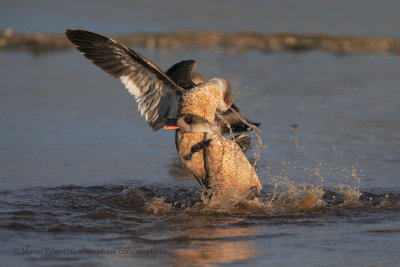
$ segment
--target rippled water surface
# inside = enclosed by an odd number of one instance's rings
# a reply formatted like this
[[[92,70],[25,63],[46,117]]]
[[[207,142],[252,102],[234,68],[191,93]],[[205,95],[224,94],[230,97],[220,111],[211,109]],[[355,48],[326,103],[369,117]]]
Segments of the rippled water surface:
[[[197,59],[197,68],[206,78],[225,77],[233,87],[236,102],[245,116],[261,123],[263,145],[257,169],[263,188],[261,200],[230,209],[214,210],[202,204],[200,187],[178,163],[173,133],[169,131],[152,132],[138,113],[136,103],[120,83],[92,65],[74,49],[37,57],[21,52],[0,52],[0,219],[0,256],[4,266],[43,266],[160,265],[220,264],[326,266],[394,266],[399,264],[400,234],[400,59],[392,55],[358,55],[338,56],[319,52],[266,54],[258,52],[234,53],[219,50],[207,51],[192,51],[150,50],[136,49],[164,69],[183,59]],[[390,14],[393,8],[379,6],[376,13],[369,13],[373,8],[366,4],[364,13],[351,13],[353,6],[343,13],[344,18],[353,16],[359,24],[360,35],[381,35],[386,25],[400,25]],[[335,29],[327,20],[340,21],[339,11],[329,13],[325,6],[306,5],[297,14],[315,14],[310,19],[326,31],[345,32],[339,23]],[[118,20],[96,20],[97,15],[90,15],[86,18],[78,12],[76,16],[81,25],[108,25],[103,32],[125,31],[122,26],[133,22],[123,16]],[[372,28],[361,27],[380,15],[381,9],[390,12]],[[43,31],[53,32],[57,27],[69,27],[62,17],[53,25],[44,26]],[[143,17],[144,30],[160,30],[181,29],[173,25],[153,29],[147,19]],[[255,30],[259,21],[267,22],[261,15],[245,22],[250,30]],[[40,5],[27,18],[38,12],[50,13],[57,9],[49,5],[46,10]],[[236,30],[229,16],[222,20],[227,30]],[[292,25],[289,19],[281,21],[274,16],[272,25]],[[201,25],[198,18],[186,26],[195,29]],[[8,4],[7,9],[27,12],[24,8]],[[312,32],[305,20],[298,27]],[[312,10],[333,15],[321,18]],[[246,155],[254,161],[255,148]],[[152,7],[155,15],[163,10]],[[290,11],[280,10],[288,18]]]

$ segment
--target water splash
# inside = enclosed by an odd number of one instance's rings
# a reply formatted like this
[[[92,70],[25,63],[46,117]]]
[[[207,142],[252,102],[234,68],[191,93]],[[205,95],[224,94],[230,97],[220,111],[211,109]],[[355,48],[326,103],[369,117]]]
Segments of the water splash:
[[[235,205],[229,202],[212,205],[207,201],[207,196],[198,188],[187,188],[169,187],[164,185],[152,186],[96,186],[92,187],[66,186],[51,188],[28,188],[21,190],[0,192],[0,203],[2,207],[0,228],[13,230],[61,232],[120,232],[134,224],[140,225],[159,216],[174,218],[179,221],[187,217],[205,216],[209,218],[228,217],[254,216],[264,218],[271,216],[275,218],[291,216],[307,216],[311,213],[323,213],[333,211],[351,210],[355,212],[366,211],[400,211],[400,193],[391,191],[379,192],[372,191],[362,192],[358,188],[348,184],[339,184],[329,188],[314,183],[295,183],[287,179],[283,181],[278,181],[273,184],[265,185],[260,198],[255,200],[247,200]]]
[[[166,202],[164,197],[153,197],[151,200],[145,203],[145,210],[148,214],[157,216],[164,215],[168,214],[172,212],[173,208],[171,204]]]
[[[233,109],[231,109],[232,111],[241,121],[242,122],[251,128],[256,134],[258,142],[257,141],[256,147],[257,149],[255,153],[254,152],[255,159],[253,164],[253,168],[255,168],[260,158],[261,152],[261,150],[263,146],[263,144],[261,136],[261,131],[259,128],[252,124],[242,118],[238,112]]]

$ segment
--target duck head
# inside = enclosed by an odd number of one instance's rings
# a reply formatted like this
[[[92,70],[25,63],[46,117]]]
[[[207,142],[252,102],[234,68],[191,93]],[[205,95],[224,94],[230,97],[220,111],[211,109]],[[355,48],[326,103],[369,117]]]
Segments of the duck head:
[[[231,87],[228,82],[224,79],[220,78],[214,78],[209,81],[211,82],[215,82],[221,87],[222,93],[221,98],[217,107],[217,111],[221,113],[227,111],[232,105],[234,100],[233,93]]]
[[[214,122],[210,122],[207,120],[197,115],[189,113],[184,113],[186,114],[183,114],[177,118],[176,123],[173,123],[170,121],[169,125],[164,127],[164,129],[171,130],[173,130],[180,129],[181,131],[193,133],[206,133],[214,135],[218,135],[219,133],[219,129],[215,123]]]

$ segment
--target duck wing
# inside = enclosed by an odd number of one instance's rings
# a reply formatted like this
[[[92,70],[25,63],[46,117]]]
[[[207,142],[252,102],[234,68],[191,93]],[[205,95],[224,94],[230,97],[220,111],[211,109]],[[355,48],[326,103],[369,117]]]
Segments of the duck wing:
[[[182,61],[177,63],[170,67],[166,72],[166,73],[174,82],[180,86],[185,89],[189,89],[195,86],[195,84],[192,79],[192,73],[197,63],[195,60],[184,60]]]
[[[246,134],[241,134],[234,136],[234,139],[233,139],[236,143],[241,149],[243,152],[243,153],[250,149],[252,149],[251,142],[252,142],[252,138]]]
[[[169,119],[176,119],[179,106],[180,98],[184,89],[180,87],[155,65],[149,60],[134,51],[110,38],[92,32],[81,30],[66,30],[67,37],[83,55],[104,71],[116,78],[120,78],[122,82],[138,103],[138,109],[143,117],[144,114],[147,123],[155,131],[159,129],[165,125],[165,121]]]
[[[224,122],[227,122],[230,126],[233,132],[242,132],[251,130],[251,127],[246,123],[249,123],[258,128],[259,128],[260,124],[260,123],[256,122],[252,122],[249,120],[241,116],[239,108],[234,104],[232,104],[231,108],[226,111],[222,114],[224,119]],[[222,134],[231,132],[230,131],[229,127],[225,123],[221,123],[220,125]]]

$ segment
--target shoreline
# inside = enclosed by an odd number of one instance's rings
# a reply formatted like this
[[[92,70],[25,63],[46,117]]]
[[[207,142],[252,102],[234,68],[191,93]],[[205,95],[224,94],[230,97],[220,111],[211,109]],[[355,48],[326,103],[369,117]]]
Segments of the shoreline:
[[[252,32],[222,33],[214,32],[173,32],[169,33],[138,33],[117,35],[101,34],[109,36],[114,39],[131,47],[145,47],[149,49],[198,50],[214,50],[220,48],[235,52],[244,52],[254,50],[268,53],[285,51],[297,53],[315,50],[341,55],[352,54],[370,54],[383,53],[400,54],[400,40],[388,38],[360,37],[352,36],[337,36],[325,34],[311,34],[307,35],[292,33],[280,33],[264,34]],[[26,51],[38,55],[68,49],[72,47],[64,34],[19,33],[14,32],[13,28],[8,28],[0,33],[0,51],[5,51],[9,50],[18,51]]]

